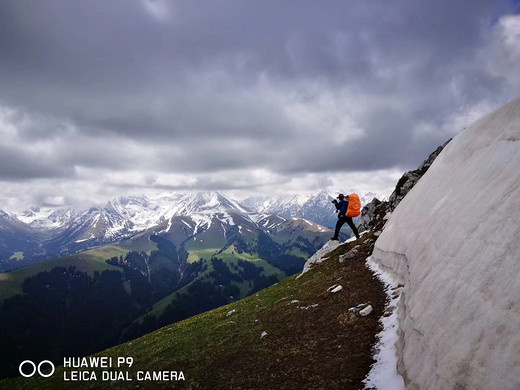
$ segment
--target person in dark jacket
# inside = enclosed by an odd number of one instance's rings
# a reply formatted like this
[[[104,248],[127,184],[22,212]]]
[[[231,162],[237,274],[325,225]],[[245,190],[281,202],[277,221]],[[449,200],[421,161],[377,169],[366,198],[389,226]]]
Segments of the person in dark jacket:
[[[351,217],[346,217],[345,214],[347,210],[348,206],[348,196],[346,197],[342,194],[338,194],[339,203],[335,198],[332,202],[335,206],[338,211],[338,220],[335,229],[335,233],[331,240],[339,240],[339,233],[341,228],[344,224],[346,222],[352,230],[358,240],[359,238],[359,233]]]

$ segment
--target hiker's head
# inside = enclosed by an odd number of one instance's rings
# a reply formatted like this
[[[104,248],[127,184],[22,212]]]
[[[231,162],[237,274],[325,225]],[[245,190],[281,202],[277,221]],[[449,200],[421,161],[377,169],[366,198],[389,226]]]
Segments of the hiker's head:
[[[343,194],[339,194],[337,198],[341,200],[345,199],[344,198],[344,195]]]

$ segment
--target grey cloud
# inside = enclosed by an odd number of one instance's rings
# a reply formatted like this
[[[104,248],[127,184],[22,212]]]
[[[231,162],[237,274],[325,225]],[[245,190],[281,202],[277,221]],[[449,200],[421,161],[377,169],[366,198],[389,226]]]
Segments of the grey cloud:
[[[514,88],[478,60],[493,23],[513,8],[508,0],[417,1],[413,0],[354,2],[320,1],[171,1],[171,13],[162,19],[149,14],[139,1],[114,0],[25,2],[9,0],[0,3],[0,102],[33,117],[32,121],[14,120],[18,125],[19,148],[5,146],[0,169],[3,178],[73,177],[74,167],[115,171],[139,169],[150,173],[208,173],[237,169],[264,168],[290,177],[307,173],[341,170],[368,171],[396,167],[407,169],[417,165],[432,150],[446,140],[446,130],[424,135],[414,133],[414,126],[422,122],[443,130],[447,119],[463,106],[470,107],[486,100],[497,105],[513,97]],[[338,143],[325,123],[317,130],[299,123],[286,112],[293,105],[319,106],[325,97],[332,97],[365,136]],[[35,141],[53,139],[53,157],[40,162],[30,155]],[[363,100],[361,113],[342,100],[345,94],[352,101]],[[234,186],[226,181],[206,180],[204,185],[226,188]]]
[[[180,191],[191,191],[195,189],[198,191],[211,191],[217,188],[221,191],[232,190],[249,190],[253,191],[262,186],[257,183],[254,183],[238,185],[234,184],[229,181],[221,180],[212,180],[198,179],[191,185],[182,184],[176,185],[158,184],[156,183],[152,185],[138,184],[126,183],[128,184],[113,184],[113,186],[119,188],[127,190],[133,190],[140,188],[143,190],[151,188],[156,190],[173,191],[173,192]],[[282,180],[277,184],[283,184]]]
[[[317,140],[313,143],[302,145],[300,153],[290,153],[282,157],[283,164],[279,164],[276,168],[283,172],[289,173],[296,172],[324,172],[335,170],[340,172],[357,171],[368,171],[382,169],[400,164],[404,166],[410,164],[407,148],[411,131],[407,118],[389,109],[383,109],[373,112],[371,117],[362,122],[364,126],[368,131],[364,136],[358,139],[355,138],[341,145],[334,143],[321,143]]]
[[[21,150],[0,146],[0,180],[5,181],[20,181],[38,178],[69,178],[73,177],[75,172],[73,167],[67,166],[63,166],[60,161],[52,160],[54,161],[44,160],[41,156],[33,155]]]

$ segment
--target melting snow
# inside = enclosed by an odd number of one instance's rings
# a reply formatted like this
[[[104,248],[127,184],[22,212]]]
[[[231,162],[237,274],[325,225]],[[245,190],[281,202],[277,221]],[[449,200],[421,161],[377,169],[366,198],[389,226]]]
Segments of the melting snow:
[[[197,233],[199,229],[199,227],[208,229],[211,226],[212,222],[212,215],[195,214],[190,217],[194,220],[196,224],[192,232]]]
[[[324,244],[322,248],[316,252],[313,256],[309,258],[305,264],[303,269],[300,275],[298,275],[297,279],[305,273],[311,269],[312,264],[317,264],[323,262],[329,258],[324,256],[328,254],[328,253],[337,248],[337,247],[342,244],[338,241],[330,240]]]
[[[397,311],[393,310],[389,316],[379,319],[383,326],[383,330],[377,335],[379,341],[376,346],[377,353],[374,356],[375,362],[367,376],[363,381],[367,390],[371,388],[389,390],[404,390],[404,380],[397,372],[397,358],[395,344],[398,338],[397,332],[398,326]],[[400,294],[390,294],[391,290],[397,288],[397,284],[391,276],[385,272],[369,257],[367,260],[367,265],[384,284],[386,286],[385,290],[390,300],[389,307],[396,307],[400,298]]]
[[[474,123],[457,135],[442,151],[425,174],[397,207],[374,246],[373,259],[389,270],[404,287],[407,301],[399,304],[399,360],[410,379],[410,388],[520,389],[520,260],[520,225],[517,220],[520,213],[520,140],[520,120],[520,97]]]
[[[79,243],[84,242],[95,238],[95,236],[91,233],[90,237],[83,239],[77,240],[74,242]]]
[[[235,224],[235,223],[232,217],[229,213],[225,212],[219,215],[219,220],[222,222],[228,224],[226,225],[234,226]]]
[[[168,233],[171,229],[172,225],[172,218],[170,218],[168,222],[168,224],[166,228],[158,232],[158,234],[164,233]]]

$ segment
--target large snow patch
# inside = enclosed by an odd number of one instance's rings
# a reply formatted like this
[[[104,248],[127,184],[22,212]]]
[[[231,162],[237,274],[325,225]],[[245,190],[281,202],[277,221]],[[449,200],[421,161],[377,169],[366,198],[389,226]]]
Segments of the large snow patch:
[[[449,143],[424,176],[397,207],[376,244],[372,257],[405,285],[399,305],[400,339],[398,345],[400,371],[404,376],[408,388],[433,389],[467,388],[472,389],[520,389],[520,97],[505,106],[470,126]]]

